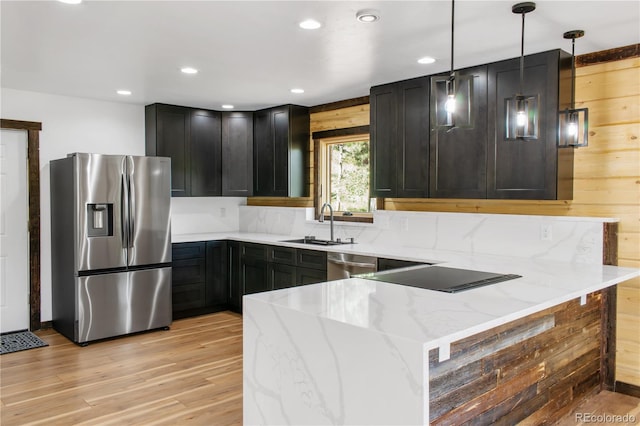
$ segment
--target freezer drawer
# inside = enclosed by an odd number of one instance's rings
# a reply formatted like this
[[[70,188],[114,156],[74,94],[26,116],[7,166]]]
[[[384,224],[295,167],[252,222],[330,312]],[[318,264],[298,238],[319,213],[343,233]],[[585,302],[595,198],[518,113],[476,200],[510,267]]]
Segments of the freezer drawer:
[[[169,326],[172,320],[171,277],[171,267],[77,277],[77,296],[75,342],[80,343],[146,330]]]

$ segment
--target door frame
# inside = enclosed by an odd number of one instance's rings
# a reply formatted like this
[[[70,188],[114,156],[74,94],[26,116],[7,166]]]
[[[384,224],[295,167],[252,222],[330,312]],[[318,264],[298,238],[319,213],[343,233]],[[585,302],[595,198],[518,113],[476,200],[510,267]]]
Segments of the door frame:
[[[1,129],[26,130],[28,139],[27,150],[28,162],[27,166],[28,210],[29,253],[30,309],[30,330],[39,330],[41,326],[41,288],[40,227],[40,175],[39,152],[39,133],[42,129],[42,124],[38,122],[0,119],[0,125]]]

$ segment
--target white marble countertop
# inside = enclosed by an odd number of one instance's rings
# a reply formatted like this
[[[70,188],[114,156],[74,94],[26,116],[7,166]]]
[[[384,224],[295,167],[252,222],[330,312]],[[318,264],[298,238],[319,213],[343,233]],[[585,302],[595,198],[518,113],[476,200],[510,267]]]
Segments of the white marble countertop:
[[[252,299],[373,331],[405,338],[422,343],[426,349],[444,347],[450,343],[551,307],[639,276],[640,269],[601,265],[593,265],[499,256],[482,255],[459,252],[361,244],[324,247],[282,242],[292,236],[232,232],[228,233],[174,235],[173,242],[201,241],[226,239],[326,251],[341,252],[437,263],[442,266],[498,273],[519,274],[521,278],[452,294],[356,278],[309,285],[244,296]]]

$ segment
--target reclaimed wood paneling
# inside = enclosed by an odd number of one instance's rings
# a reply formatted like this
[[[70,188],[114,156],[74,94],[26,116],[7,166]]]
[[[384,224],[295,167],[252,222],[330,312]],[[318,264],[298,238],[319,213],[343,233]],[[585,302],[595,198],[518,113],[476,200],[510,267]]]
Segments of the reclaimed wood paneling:
[[[601,63],[606,63],[614,61],[618,61],[622,59],[640,56],[640,44],[633,44],[631,45],[625,46],[598,52],[591,53],[578,56],[576,62],[578,66],[583,66]]]
[[[522,421],[526,424],[550,423],[562,417],[578,404],[582,398],[597,391],[605,380],[602,374],[602,348],[603,344],[602,321],[607,315],[606,291],[589,294],[586,305],[582,306],[577,299],[453,343],[449,360],[438,362],[438,349],[430,350],[429,358],[430,424],[514,424]]]

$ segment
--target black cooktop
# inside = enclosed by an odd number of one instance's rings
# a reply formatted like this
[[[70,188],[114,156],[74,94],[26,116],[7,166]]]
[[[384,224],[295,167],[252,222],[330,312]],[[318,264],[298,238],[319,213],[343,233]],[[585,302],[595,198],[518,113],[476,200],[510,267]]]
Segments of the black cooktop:
[[[520,275],[508,274],[501,274],[471,270],[432,266],[426,266],[406,268],[399,270],[381,272],[372,274],[366,274],[363,278],[397,284],[444,292],[453,293],[479,287],[519,278],[522,277]]]

